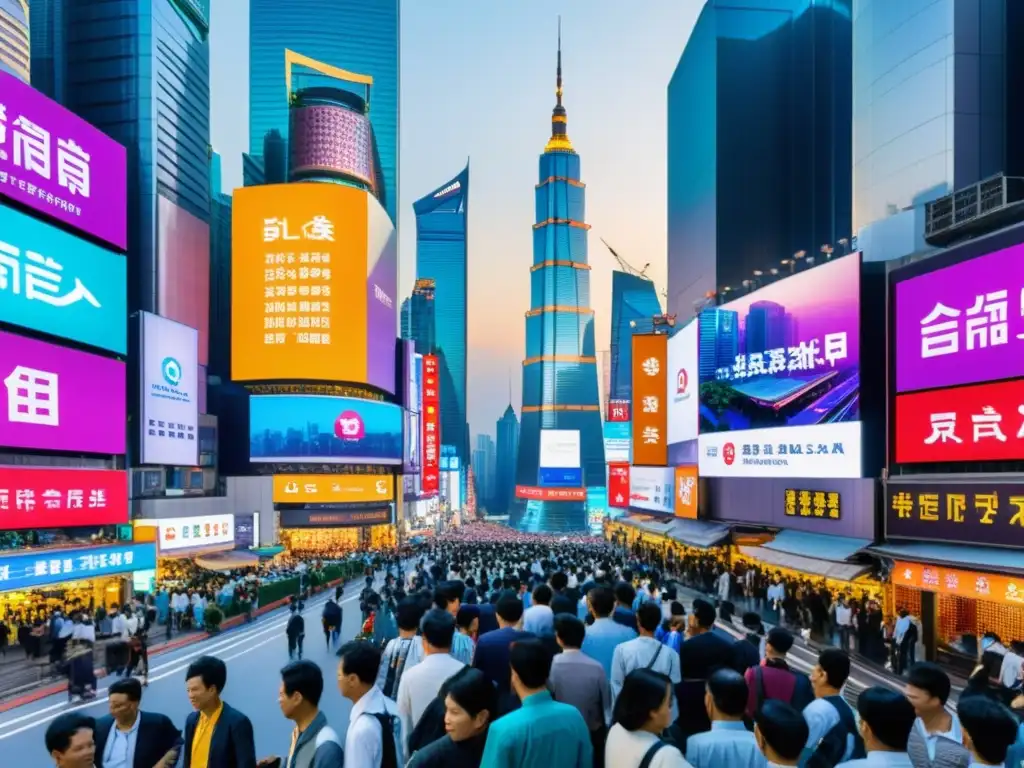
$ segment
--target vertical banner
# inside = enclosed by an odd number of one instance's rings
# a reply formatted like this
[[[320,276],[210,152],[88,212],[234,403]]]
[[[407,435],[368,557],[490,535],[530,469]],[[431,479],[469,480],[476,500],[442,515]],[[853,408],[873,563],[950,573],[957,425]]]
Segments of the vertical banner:
[[[698,519],[698,467],[692,466],[680,466],[675,468],[675,494],[674,513],[676,517],[688,519]]]
[[[624,509],[629,507],[630,495],[630,465],[626,463],[610,463],[608,467],[607,500],[610,507]]]
[[[439,369],[437,355],[424,355],[423,360],[423,391],[422,395],[423,409],[421,416],[423,434],[422,491],[426,494],[435,494],[439,492],[439,460],[440,454],[439,431]]]
[[[667,389],[667,348],[668,336],[663,334],[637,334],[632,337],[632,372],[633,414],[632,456],[634,465],[645,466],[666,466],[668,457],[667,428],[667,410],[665,400]]]

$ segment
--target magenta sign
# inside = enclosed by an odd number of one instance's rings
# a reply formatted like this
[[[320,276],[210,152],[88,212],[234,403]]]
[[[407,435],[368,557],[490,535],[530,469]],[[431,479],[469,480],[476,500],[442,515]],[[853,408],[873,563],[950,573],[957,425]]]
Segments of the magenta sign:
[[[896,387],[899,392],[955,386],[1024,376],[1024,244],[1011,247],[896,283],[895,296]]]
[[[0,71],[0,194],[106,242],[121,250],[127,249],[126,151],[123,146],[78,116],[47,98],[14,76]]]
[[[125,363],[0,331],[0,447],[105,454],[124,454],[126,442],[126,394]]]

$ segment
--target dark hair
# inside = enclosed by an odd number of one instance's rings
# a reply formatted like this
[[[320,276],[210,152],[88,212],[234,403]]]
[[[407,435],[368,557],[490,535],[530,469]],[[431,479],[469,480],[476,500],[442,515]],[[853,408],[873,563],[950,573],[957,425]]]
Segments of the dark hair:
[[[550,584],[553,589],[557,591],[560,591],[568,587],[568,577],[564,572],[559,571],[551,575]]]
[[[503,594],[498,600],[496,606],[496,615],[510,624],[514,624],[521,619],[524,611],[523,603],[519,598],[511,594]]]
[[[319,665],[306,659],[288,663],[280,672],[286,695],[291,696],[298,692],[304,700],[315,707],[319,704],[324,688],[324,680]]]
[[[550,604],[553,614],[557,615],[562,614],[566,614],[575,616],[577,613],[577,602],[573,600],[564,593],[555,593]]]
[[[355,674],[362,683],[372,686],[376,681],[381,655],[379,650],[370,642],[361,640],[354,640],[342,645],[337,654],[341,661],[342,674],[346,675]]]
[[[557,638],[567,647],[573,649],[578,649],[582,647],[586,632],[584,623],[576,616],[569,614],[557,614],[554,618],[554,628]]]
[[[480,670],[469,668],[455,678],[446,690],[446,696],[450,696],[456,704],[468,713],[471,717],[475,717],[482,711],[487,710],[492,718],[496,715],[497,701],[497,692],[495,688]]]
[[[527,688],[533,690],[543,688],[548,679],[553,658],[550,650],[539,639],[530,638],[513,643],[510,650],[510,663],[512,669]]]
[[[593,612],[597,617],[602,618],[608,617],[613,611],[615,602],[614,594],[610,588],[602,586],[598,586],[591,589],[587,594],[588,602]]]
[[[226,684],[227,672],[225,663],[217,657],[207,655],[197,659],[190,664],[186,673],[186,681],[196,677],[200,677],[205,688],[216,687],[218,695],[222,693]]]
[[[644,630],[652,633],[656,631],[662,620],[662,613],[659,605],[649,601],[644,601],[638,608],[636,612],[637,624]]]
[[[945,706],[951,691],[951,682],[945,671],[936,664],[929,662],[921,662],[914,665],[909,671],[907,684],[924,691],[932,697],[938,698],[941,704]]]
[[[775,626],[767,633],[766,644],[770,646],[779,653],[783,654],[787,654],[794,644],[794,637],[792,633],[784,627]]]
[[[613,713],[613,722],[632,732],[640,729],[649,721],[652,712],[661,708],[667,695],[671,695],[671,681],[669,677],[661,673],[645,668],[632,670],[624,679],[621,691],[615,702]]]
[[[746,709],[749,695],[749,689],[744,677],[733,669],[723,668],[713,672],[707,681],[707,689],[711,696],[717,709],[726,715],[734,717],[743,715]]]
[[[453,582],[443,582],[435,588],[433,599],[434,605],[442,609],[446,609],[453,602],[460,599]]]
[[[140,702],[142,694],[142,686],[139,680],[135,678],[124,678],[113,683],[107,688],[108,695],[121,694],[125,695],[131,702]]]
[[[636,592],[632,585],[624,581],[622,581],[615,585],[614,593],[615,600],[622,605],[631,606],[636,596]]]
[[[829,686],[838,690],[844,685],[850,674],[851,664],[849,656],[845,651],[835,648],[827,648],[820,653],[818,659],[818,665],[825,674]]]
[[[905,752],[916,717],[914,708],[904,695],[881,686],[873,686],[862,692],[858,698],[857,709],[861,719],[867,723],[875,737],[890,749],[899,752]]]
[[[62,753],[68,750],[74,736],[81,730],[95,731],[95,719],[75,712],[68,712],[59,715],[50,723],[45,732],[45,746],[48,753],[57,752]]]
[[[395,612],[398,628],[405,631],[412,631],[418,629],[423,613],[422,609],[419,603],[415,598],[408,597],[401,600],[398,604]]]
[[[704,629],[710,629],[714,624],[717,617],[717,613],[715,607],[708,601],[702,598],[698,598],[693,601],[691,609],[691,613],[696,619],[698,626]]]
[[[670,605],[670,612],[671,616],[686,616],[685,609],[682,603],[676,600],[673,600]]]
[[[549,606],[554,593],[551,588],[546,584],[540,584],[534,588],[532,595],[534,604]]]
[[[754,721],[765,741],[779,756],[787,760],[798,760],[809,739],[809,728],[803,714],[789,704],[778,700],[766,699],[754,716]]]
[[[1003,705],[985,696],[971,696],[959,699],[957,713],[962,727],[970,737],[975,751],[986,763],[1001,764],[1005,761],[1009,748],[1016,742],[1018,731],[1018,722],[1012,712]]]
[[[467,603],[460,607],[455,618],[456,624],[459,628],[470,629],[473,621],[479,617],[479,606]]]
[[[434,648],[447,650],[451,648],[456,628],[455,621],[451,615],[443,610],[435,608],[427,612],[421,624],[421,632],[425,641]]]

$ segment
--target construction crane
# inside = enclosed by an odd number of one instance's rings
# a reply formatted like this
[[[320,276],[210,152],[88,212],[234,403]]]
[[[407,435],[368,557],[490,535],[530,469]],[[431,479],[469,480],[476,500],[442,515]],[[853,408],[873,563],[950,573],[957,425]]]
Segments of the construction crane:
[[[622,257],[602,238],[600,238],[602,243],[612,255],[624,272],[636,276],[647,279],[646,272],[650,265],[650,263],[645,264],[642,270],[637,270]]]

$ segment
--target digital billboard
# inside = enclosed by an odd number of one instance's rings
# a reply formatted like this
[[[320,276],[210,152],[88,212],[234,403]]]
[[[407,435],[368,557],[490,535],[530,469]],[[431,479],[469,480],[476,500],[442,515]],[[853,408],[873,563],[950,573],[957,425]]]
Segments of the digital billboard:
[[[632,372],[633,416],[632,453],[634,465],[666,466],[668,455],[667,424],[667,409],[664,401],[667,390],[667,334],[633,334],[632,339]]]
[[[610,507],[623,509],[629,507],[630,481],[630,465],[623,463],[609,463],[608,468],[608,502]]]
[[[674,514],[674,468],[668,467],[645,467],[631,466],[629,476],[630,493],[629,500],[629,506],[639,510],[667,514]]]
[[[234,515],[225,514],[191,517],[161,519],[154,521],[159,529],[158,534],[159,548],[161,552],[167,552],[193,548],[234,544],[235,535]],[[143,524],[147,521],[141,521],[137,524]]]
[[[898,282],[894,288],[894,316],[896,391],[902,392],[977,383],[1024,376],[1024,303],[1021,299],[1024,282],[1024,243]]]
[[[859,478],[862,474],[862,445],[861,422],[792,427],[784,429],[754,429],[737,432],[702,434],[699,440],[699,471],[701,476],[709,477],[790,478]]]
[[[0,204],[0,321],[122,354],[127,351],[127,261],[124,256],[113,253]]]
[[[420,398],[421,394],[420,379],[420,357],[415,352],[415,346],[413,342],[408,340],[402,340],[403,377],[402,379],[403,389],[402,395],[403,407],[410,411],[418,413],[420,409]]]
[[[125,147],[83,119],[43,95],[26,83],[8,73],[0,71],[0,87],[3,127],[0,131],[0,194],[106,242],[123,251],[127,249],[127,164]]]
[[[576,469],[580,467],[580,434],[578,430],[555,429],[542,429],[540,439],[540,468],[545,469]]]
[[[397,288],[397,253],[394,226],[376,198],[361,189],[340,185],[318,183],[250,186],[235,191],[232,222],[232,378],[237,381],[294,379],[367,383],[393,394],[396,386]]]
[[[388,502],[394,499],[394,476],[379,474],[370,475],[355,474],[351,475],[273,475],[273,503],[365,503]]]
[[[953,543],[982,544],[1001,547],[1024,548],[1024,483],[984,482],[957,483],[933,481],[931,482],[886,483],[885,537],[922,541],[939,541]]]
[[[605,459],[608,464],[619,463],[629,463],[631,454],[631,422],[617,422],[605,421],[603,425],[603,436]]]
[[[404,420],[403,437],[403,473],[411,474],[420,473],[422,465],[421,438],[422,434],[421,421],[421,413],[405,411],[403,416]]]
[[[0,381],[3,404],[0,408],[0,446],[33,450],[49,450],[103,454],[124,454],[126,442],[125,426],[126,390],[125,364],[114,360],[0,331]]]
[[[425,355],[423,359],[422,412],[422,492],[427,495],[438,494],[440,486],[440,420],[439,363],[437,355]]]
[[[198,466],[198,389],[199,385],[198,356],[198,333],[196,329],[154,314],[142,312],[140,316],[142,354],[140,384],[141,431],[140,448],[142,464]]]
[[[129,518],[127,472],[113,470],[0,467],[0,530],[38,529],[126,524]]]
[[[63,549],[40,550],[32,553],[0,556],[0,576],[5,590],[21,590],[70,581],[85,580],[106,576],[155,569],[157,564],[156,547],[151,543]]]
[[[687,519],[698,519],[698,489],[699,483],[697,466],[681,466],[675,468],[674,485],[675,490],[674,509],[675,516]]]
[[[515,489],[515,498],[536,501],[585,501],[587,497],[587,489],[582,487],[576,488],[552,487],[545,487],[517,485]]]
[[[194,216],[162,195],[157,195],[157,314],[198,330],[197,352],[199,365],[208,365],[210,310],[210,225]]]
[[[255,395],[250,397],[250,461],[267,463],[280,462],[360,463],[400,465],[403,459],[402,428],[402,409],[395,404],[345,397],[308,395]]]
[[[698,320],[693,320],[670,338],[667,344],[668,369],[667,374],[667,438],[669,446],[697,439],[699,414],[698,395]]]

